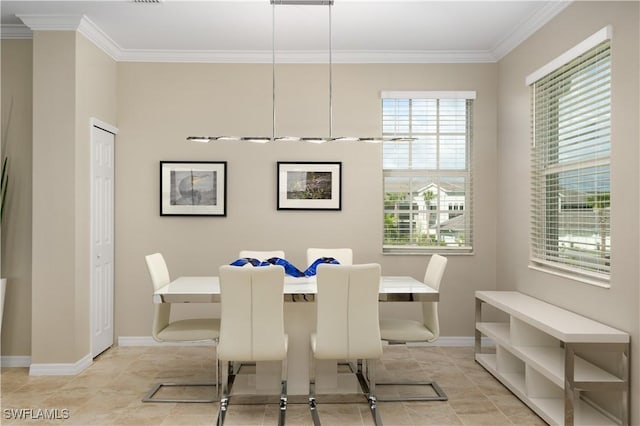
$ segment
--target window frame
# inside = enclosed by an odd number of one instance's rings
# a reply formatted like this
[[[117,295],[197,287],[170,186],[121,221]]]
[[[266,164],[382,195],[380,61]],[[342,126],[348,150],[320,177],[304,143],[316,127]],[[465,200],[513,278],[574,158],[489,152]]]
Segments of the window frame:
[[[385,167],[385,146],[382,150],[383,192],[383,231],[382,254],[428,254],[445,252],[449,254],[473,254],[473,204],[472,177],[473,113],[476,91],[381,91],[381,97],[383,124],[383,138],[405,137],[410,140],[403,143],[412,143],[411,138],[415,137],[413,129],[410,124],[407,132],[385,132],[385,120],[384,105],[386,100],[425,101],[436,101],[439,107],[441,100],[465,100],[464,162],[464,169],[438,166],[430,168],[426,166],[413,168],[411,164],[406,167]],[[418,228],[419,216],[427,214],[430,228],[433,214],[437,229],[435,235],[437,239],[442,237],[439,216],[447,215],[447,221],[455,216],[465,215],[464,228],[464,244],[459,246],[434,244],[430,245],[421,245],[419,240],[424,237],[411,233]],[[416,192],[412,186],[414,179],[431,182],[440,186],[450,180],[454,182],[461,179],[464,190],[464,200],[439,201],[436,206],[427,201],[423,209],[413,206]],[[389,213],[393,211],[397,214],[416,215],[404,220],[410,224],[408,229],[409,241],[403,244],[387,244],[387,218]],[[414,195],[412,200],[405,202],[409,207],[405,210],[390,210],[387,205],[391,200],[387,200],[388,179],[394,178],[407,179],[408,191],[405,193]],[[439,126],[435,132],[420,132],[424,138],[426,133],[434,137],[437,157],[442,143],[439,138],[445,133]],[[448,203],[463,205],[462,209],[448,211],[447,207]],[[407,146],[407,159],[413,155],[413,147]],[[405,118],[410,122],[413,117],[410,111]],[[438,120],[444,116],[437,112]]]
[[[611,270],[611,163],[610,159],[611,139],[611,26],[602,29],[529,75],[524,81],[530,89],[531,115],[531,204],[530,209],[531,215],[529,241],[529,268],[593,285],[608,288]],[[536,84],[543,82],[550,77],[565,78],[568,85],[576,76],[583,77],[580,73],[587,74],[588,67],[582,67],[576,72],[568,71],[563,76],[565,66],[583,57],[588,58],[594,55],[594,64],[600,64],[600,59],[596,56],[606,41],[605,56],[608,67],[605,81],[598,80],[598,86],[607,84],[608,108],[604,113],[598,111],[597,120],[605,119],[609,138],[586,147],[580,145],[581,139],[576,143],[575,151],[584,150],[589,154],[571,154],[576,160],[562,162],[559,157],[563,148],[561,136],[555,140],[547,138],[542,143],[556,143],[536,149],[536,143],[540,143],[535,129],[546,126],[540,123],[536,110]],[[561,175],[574,173],[581,182],[588,182],[584,176],[586,172],[606,176],[606,180],[601,181],[596,178],[597,185],[607,185],[608,193],[595,191],[595,197],[606,194],[606,228],[604,232],[609,238],[609,242],[595,243],[596,249],[585,251],[587,257],[599,253],[606,260],[603,265],[595,261],[569,260],[570,255],[560,256],[563,241],[558,238],[551,246],[549,240],[551,234],[558,235],[563,221],[561,200],[557,200],[558,212],[555,221],[549,217],[549,197],[562,196],[565,191],[560,184]],[[573,208],[568,208],[566,214],[575,210],[595,210],[595,206],[588,208],[577,203]],[[602,156],[587,157],[603,147],[607,147],[608,152]],[[572,222],[569,236],[575,239],[578,226]],[[549,189],[549,179],[553,179],[552,175],[556,175],[557,184],[554,189]],[[581,114],[579,124],[590,123],[587,114]],[[560,113],[556,112],[545,117],[557,121]],[[594,218],[601,220],[600,211],[593,211]],[[551,157],[550,151],[556,156],[550,159],[541,159],[541,155]],[[552,99],[559,104],[561,95]],[[588,192],[584,192],[583,197],[587,196]],[[561,126],[558,120],[557,129]],[[574,220],[585,220],[581,217]],[[598,109],[594,107],[590,112]]]

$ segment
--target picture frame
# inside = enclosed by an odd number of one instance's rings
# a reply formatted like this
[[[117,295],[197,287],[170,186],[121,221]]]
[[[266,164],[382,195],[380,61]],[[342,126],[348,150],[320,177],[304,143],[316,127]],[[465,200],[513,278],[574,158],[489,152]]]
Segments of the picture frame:
[[[277,210],[341,210],[342,168],[342,162],[277,162]]]
[[[160,161],[160,216],[226,216],[227,186],[227,161]]]

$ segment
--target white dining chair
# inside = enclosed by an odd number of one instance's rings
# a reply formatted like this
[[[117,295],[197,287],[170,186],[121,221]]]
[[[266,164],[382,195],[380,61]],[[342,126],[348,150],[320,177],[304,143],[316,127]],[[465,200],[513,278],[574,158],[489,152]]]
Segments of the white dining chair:
[[[171,303],[154,303],[154,316],[152,328],[152,338],[159,342],[210,342],[216,345],[220,332],[220,320],[213,318],[202,318],[186,319],[171,321]],[[164,382],[155,384],[142,400],[144,402],[192,402],[205,403],[217,401],[218,389],[218,371],[215,365],[216,383],[192,382]],[[162,387],[186,387],[189,386],[216,386],[216,395],[211,398],[188,399],[184,398],[152,398]],[[170,283],[170,275],[164,257],[158,252],[145,257],[146,262],[153,286],[154,292]]]
[[[311,265],[316,259],[323,257],[331,257],[335,259],[342,265],[353,265],[353,253],[351,248],[307,248],[307,265]]]
[[[362,390],[367,399],[375,424],[380,426],[382,422],[377,407],[375,392],[375,361],[382,356],[382,345],[380,334],[378,308],[378,298],[381,269],[379,264],[348,265],[320,264],[317,271],[317,292],[316,305],[317,309],[316,330],[310,337],[310,363],[309,404],[314,425],[320,425],[315,390],[316,360],[332,360],[355,359],[358,366],[356,373]]]
[[[268,266],[256,268],[247,268],[224,265],[219,268],[221,307],[221,323],[220,336],[216,358],[221,362],[222,382],[222,392],[218,417],[218,425],[222,426],[230,401],[232,388],[237,372],[234,368],[234,362],[282,361],[279,426],[284,424],[287,402],[287,361],[288,337],[284,330],[284,269],[280,266]]]
[[[438,308],[438,302],[422,302],[422,321],[407,319],[381,319],[380,324],[381,338],[391,344],[405,344],[409,342],[425,342],[430,343],[436,341],[440,335]],[[393,381],[377,383],[381,386],[387,385],[402,386],[430,386],[436,395],[401,397],[388,396],[380,397],[379,401],[448,401],[447,395],[435,381]],[[437,254],[433,254],[427,266],[423,282],[436,290],[440,290],[440,284],[447,265],[447,258]]]
[[[284,259],[285,257],[285,252],[281,250],[266,251],[244,250],[239,251],[239,258],[252,258],[264,261],[271,258],[276,257]]]

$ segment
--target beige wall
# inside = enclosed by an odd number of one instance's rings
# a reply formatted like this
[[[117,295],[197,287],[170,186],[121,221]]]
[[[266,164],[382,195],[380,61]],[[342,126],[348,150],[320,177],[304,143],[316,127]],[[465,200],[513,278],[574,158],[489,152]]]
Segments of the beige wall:
[[[35,32],[33,44],[34,71],[33,158],[33,209],[32,348],[32,363],[74,363],[90,353],[89,320],[89,154],[90,116],[114,123],[116,119],[115,100],[116,64],[82,36],[74,32]]]
[[[33,40],[34,71],[33,76],[33,182],[32,317],[32,363],[55,362],[70,362],[78,360],[75,345],[75,270],[74,241],[75,235],[75,71],[75,32],[35,32]]]
[[[294,265],[306,265],[306,247],[352,246],[355,262],[380,262],[385,274],[406,274],[422,279],[428,256],[382,256],[382,196],[381,146],[362,143],[329,143],[322,145],[298,143],[255,144],[247,143],[215,143],[206,145],[184,142],[187,135],[271,135],[271,65],[242,64],[174,64],[118,63],[118,133],[116,152],[116,232],[116,335],[121,336],[148,336],[152,320],[151,287],[143,256],[156,251],[164,253],[172,275],[215,274],[219,266],[235,259],[240,249],[283,249]],[[334,65],[334,135],[381,135],[381,89],[446,90],[476,90],[473,165],[475,172],[474,189],[475,255],[452,257],[443,284],[441,310],[444,336],[471,336],[473,332],[473,290],[495,288],[495,221],[493,207],[496,203],[496,64],[458,65]],[[228,217],[159,217],[159,164],[161,160],[223,160],[228,162]],[[326,65],[277,65],[277,135],[327,135],[328,86]],[[343,161],[343,206],[340,212],[276,211],[276,161]],[[405,313],[406,306],[383,306],[384,312],[418,317],[418,307]]]
[[[632,333],[632,355],[633,391],[631,396],[633,425],[640,423],[640,407],[638,403],[640,392],[640,347],[639,290],[639,199],[640,177],[638,173],[639,155],[638,144],[640,137],[638,125],[640,115],[639,98],[639,24],[640,15],[638,2],[575,2],[562,13],[502,60],[499,64],[499,171],[497,191],[499,195],[497,246],[498,244],[498,287],[502,289],[516,289]],[[606,25],[612,25],[612,130],[611,185],[613,205],[611,214],[612,268],[610,289],[604,289],[528,269],[529,195],[529,145],[530,137],[528,89],[524,82],[526,76]]]
[[[2,226],[1,275],[8,278],[8,282],[2,327],[2,355],[27,355],[31,353],[31,258],[32,168],[32,40],[3,40],[1,45],[2,53],[1,67],[2,141],[5,146],[9,160],[9,187]]]
[[[75,211],[76,217],[84,219],[76,221],[75,255],[76,259],[76,301],[75,312],[76,318],[86,319],[81,321],[76,321],[76,334],[78,338],[78,353],[83,356],[89,353],[90,343],[90,270],[90,184],[91,180],[90,159],[90,119],[94,118],[115,126],[117,120],[116,113],[116,99],[117,65],[112,59],[81,35],[77,35],[76,40],[76,154],[76,200]]]

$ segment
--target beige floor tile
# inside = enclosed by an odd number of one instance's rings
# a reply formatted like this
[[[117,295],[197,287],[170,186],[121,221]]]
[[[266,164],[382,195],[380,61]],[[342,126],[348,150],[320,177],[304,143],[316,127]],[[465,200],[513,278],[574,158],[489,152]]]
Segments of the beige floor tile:
[[[485,396],[480,389],[472,385],[468,386],[449,386],[441,385],[441,386],[449,398],[449,402],[458,400],[463,399],[480,399],[485,397]]]
[[[28,368],[2,368],[0,376],[0,391],[4,394],[14,391],[25,384],[28,376]]]
[[[120,426],[116,419],[120,413],[120,410],[115,410],[103,412],[98,412],[96,411],[79,409],[75,411],[71,410],[69,419],[62,424],[67,425],[76,425],[80,426],[84,425],[89,426]]]
[[[164,419],[162,423],[159,424],[162,426],[210,426],[216,424],[216,419],[205,415],[200,415],[188,414],[186,415],[177,415],[179,416],[170,415]]]
[[[413,421],[409,415],[402,402],[379,402],[378,407],[379,413],[384,425],[398,426],[413,425]],[[367,404],[363,404],[360,406],[361,415],[363,418],[365,425],[374,425],[370,411],[370,410]]]
[[[286,425],[291,426],[312,426],[313,424],[308,404],[288,404],[286,412]],[[265,425],[276,425],[279,414],[279,408],[276,404],[267,406],[265,414]]]
[[[265,405],[239,405],[231,403],[228,407],[224,425],[250,426],[255,425],[263,425],[265,417]]]
[[[541,426],[547,424],[530,409],[521,402],[518,398],[511,394],[507,395],[491,396],[488,397],[500,411],[511,420],[511,422],[517,425],[532,425]]]
[[[477,414],[503,414],[498,409],[485,395],[479,398],[467,399],[453,399],[449,401],[449,404],[458,415]]]
[[[450,425],[461,425],[462,423],[454,411],[447,402],[442,402],[437,403],[431,402],[407,402],[403,404],[413,422],[414,425],[437,425],[441,426]]]
[[[485,413],[481,414],[470,414],[458,415],[462,421],[464,425],[475,426],[493,426],[512,425],[508,418],[501,414]]]
[[[358,404],[325,404],[319,403],[317,406],[319,417],[322,424],[328,426],[363,426],[363,419]]]
[[[170,413],[171,416],[191,415],[195,415],[208,416],[214,418],[216,418],[218,414],[219,404],[217,403],[175,403]]]
[[[161,424],[169,416],[172,411],[172,406],[168,404],[145,404],[147,405],[132,407],[128,407],[119,411],[119,415],[115,419],[117,424],[124,426],[129,425],[146,425],[153,426]]]
[[[158,379],[213,381],[215,377],[215,347],[116,347],[100,355],[88,369],[76,377],[29,376],[27,368],[3,368],[0,376],[2,395],[0,403],[1,408],[49,408],[68,409],[71,417],[63,422],[37,422],[37,424],[92,425],[214,425],[218,414],[218,403],[142,403],[141,399]],[[490,425],[513,424],[528,426],[541,426],[545,423],[473,360],[473,348],[384,346],[383,360],[377,363],[377,380],[436,380],[450,398],[447,402],[379,402],[378,409],[384,424],[388,426],[466,425]],[[366,426],[374,424],[367,403],[330,403],[319,402],[318,409],[323,426]],[[257,426],[277,424],[279,409],[277,404],[259,405],[242,405],[232,401],[227,417],[226,425]],[[308,405],[290,403],[287,410],[287,425],[310,426],[312,421]],[[424,387],[399,388],[378,386],[378,394],[401,392],[405,395],[415,394]],[[196,395],[199,390],[185,389],[174,389],[175,395]],[[36,422],[22,422],[2,418],[2,424],[36,424]]]

